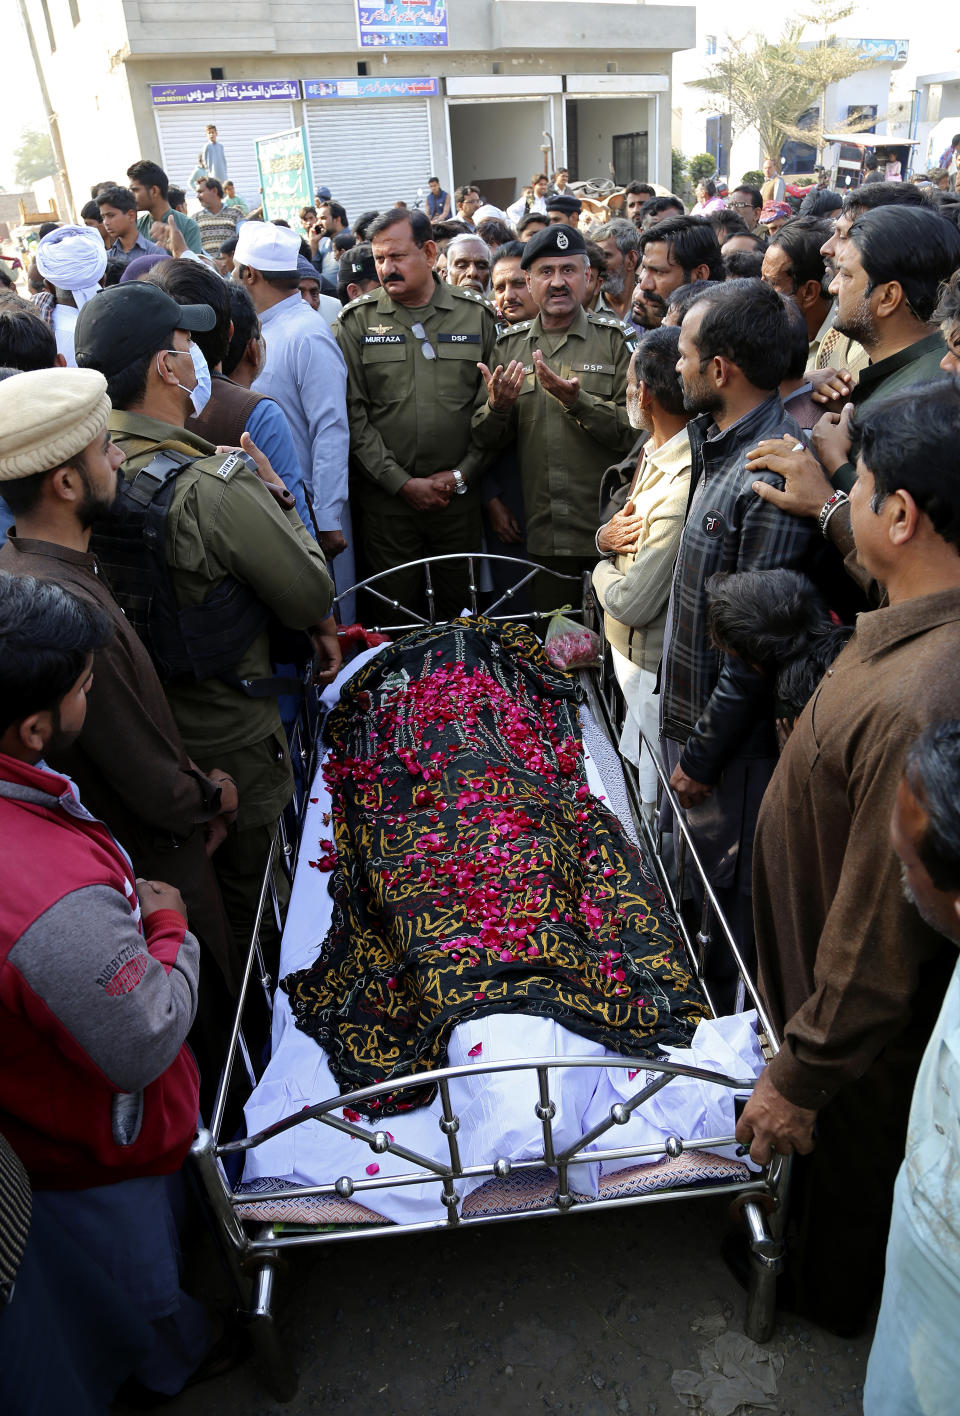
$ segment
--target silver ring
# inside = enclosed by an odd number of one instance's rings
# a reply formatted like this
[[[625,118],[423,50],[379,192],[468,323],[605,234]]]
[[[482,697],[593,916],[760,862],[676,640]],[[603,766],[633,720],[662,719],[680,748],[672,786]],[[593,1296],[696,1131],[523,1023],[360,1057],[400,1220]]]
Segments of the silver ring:
[[[792,452],[803,452],[807,449],[805,447],[802,443],[798,443],[792,448]]]

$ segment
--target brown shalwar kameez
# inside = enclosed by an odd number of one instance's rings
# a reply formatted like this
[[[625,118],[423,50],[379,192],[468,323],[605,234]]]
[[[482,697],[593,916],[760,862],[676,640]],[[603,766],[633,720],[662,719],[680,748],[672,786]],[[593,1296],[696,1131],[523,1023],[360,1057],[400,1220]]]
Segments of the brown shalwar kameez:
[[[761,988],[784,1045],[768,1069],[771,1081],[789,1101],[818,1111],[816,1150],[796,1165],[795,1230],[789,1265],[800,1310],[842,1331],[860,1326],[879,1291],[894,1178],[902,1156],[909,1103],[915,1075],[955,959],[955,949],[924,924],[901,890],[899,863],[889,840],[889,823],[907,748],[926,724],[960,714],[960,590],[948,590],[860,615],[854,636],[827,674],[795,727],[762,804],[755,844],[753,890]]]

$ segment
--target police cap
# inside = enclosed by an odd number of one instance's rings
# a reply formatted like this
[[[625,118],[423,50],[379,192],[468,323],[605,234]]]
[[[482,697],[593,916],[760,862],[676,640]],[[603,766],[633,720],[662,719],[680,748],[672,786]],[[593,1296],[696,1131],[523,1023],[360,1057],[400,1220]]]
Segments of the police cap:
[[[586,243],[580,231],[563,224],[549,226],[539,232],[526,243],[521,261],[521,269],[527,270],[536,259],[547,257],[559,257],[575,254],[586,255]]]
[[[547,212],[556,211],[567,215],[580,214],[582,207],[581,200],[569,193],[555,193],[547,198],[545,204]]]

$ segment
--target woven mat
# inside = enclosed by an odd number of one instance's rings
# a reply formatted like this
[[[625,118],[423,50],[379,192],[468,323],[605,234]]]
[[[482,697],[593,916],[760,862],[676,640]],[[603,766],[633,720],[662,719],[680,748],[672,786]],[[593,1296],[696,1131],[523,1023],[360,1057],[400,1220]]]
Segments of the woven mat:
[[[741,1162],[691,1149],[676,1159],[663,1158],[650,1164],[640,1164],[600,1177],[599,1200],[622,1198],[676,1188],[746,1182],[752,1172]],[[242,1186],[236,1207],[239,1219],[277,1223],[329,1225],[383,1225],[391,1222],[360,1203],[336,1196],[257,1200],[257,1192],[295,1188],[287,1182],[263,1178]],[[543,1210],[552,1206],[557,1187],[556,1173],[545,1167],[515,1172],[505,1179],[492,1179],[472,1192],[463,1202],[460,1213],[467,1219]],[[576,1196],[582,1203],[589,1197]]]

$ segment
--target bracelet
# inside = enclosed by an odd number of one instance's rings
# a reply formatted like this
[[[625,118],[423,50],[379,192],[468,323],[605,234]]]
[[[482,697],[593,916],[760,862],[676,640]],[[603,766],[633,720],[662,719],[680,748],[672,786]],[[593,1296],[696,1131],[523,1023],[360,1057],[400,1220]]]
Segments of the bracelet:
[[[826,538],[828,524],[831,518],[840,505],[848,503],[848,497],[845,491],[839,490],[834,492],[824,505],[819,513],[818,522],[821,534]]]

